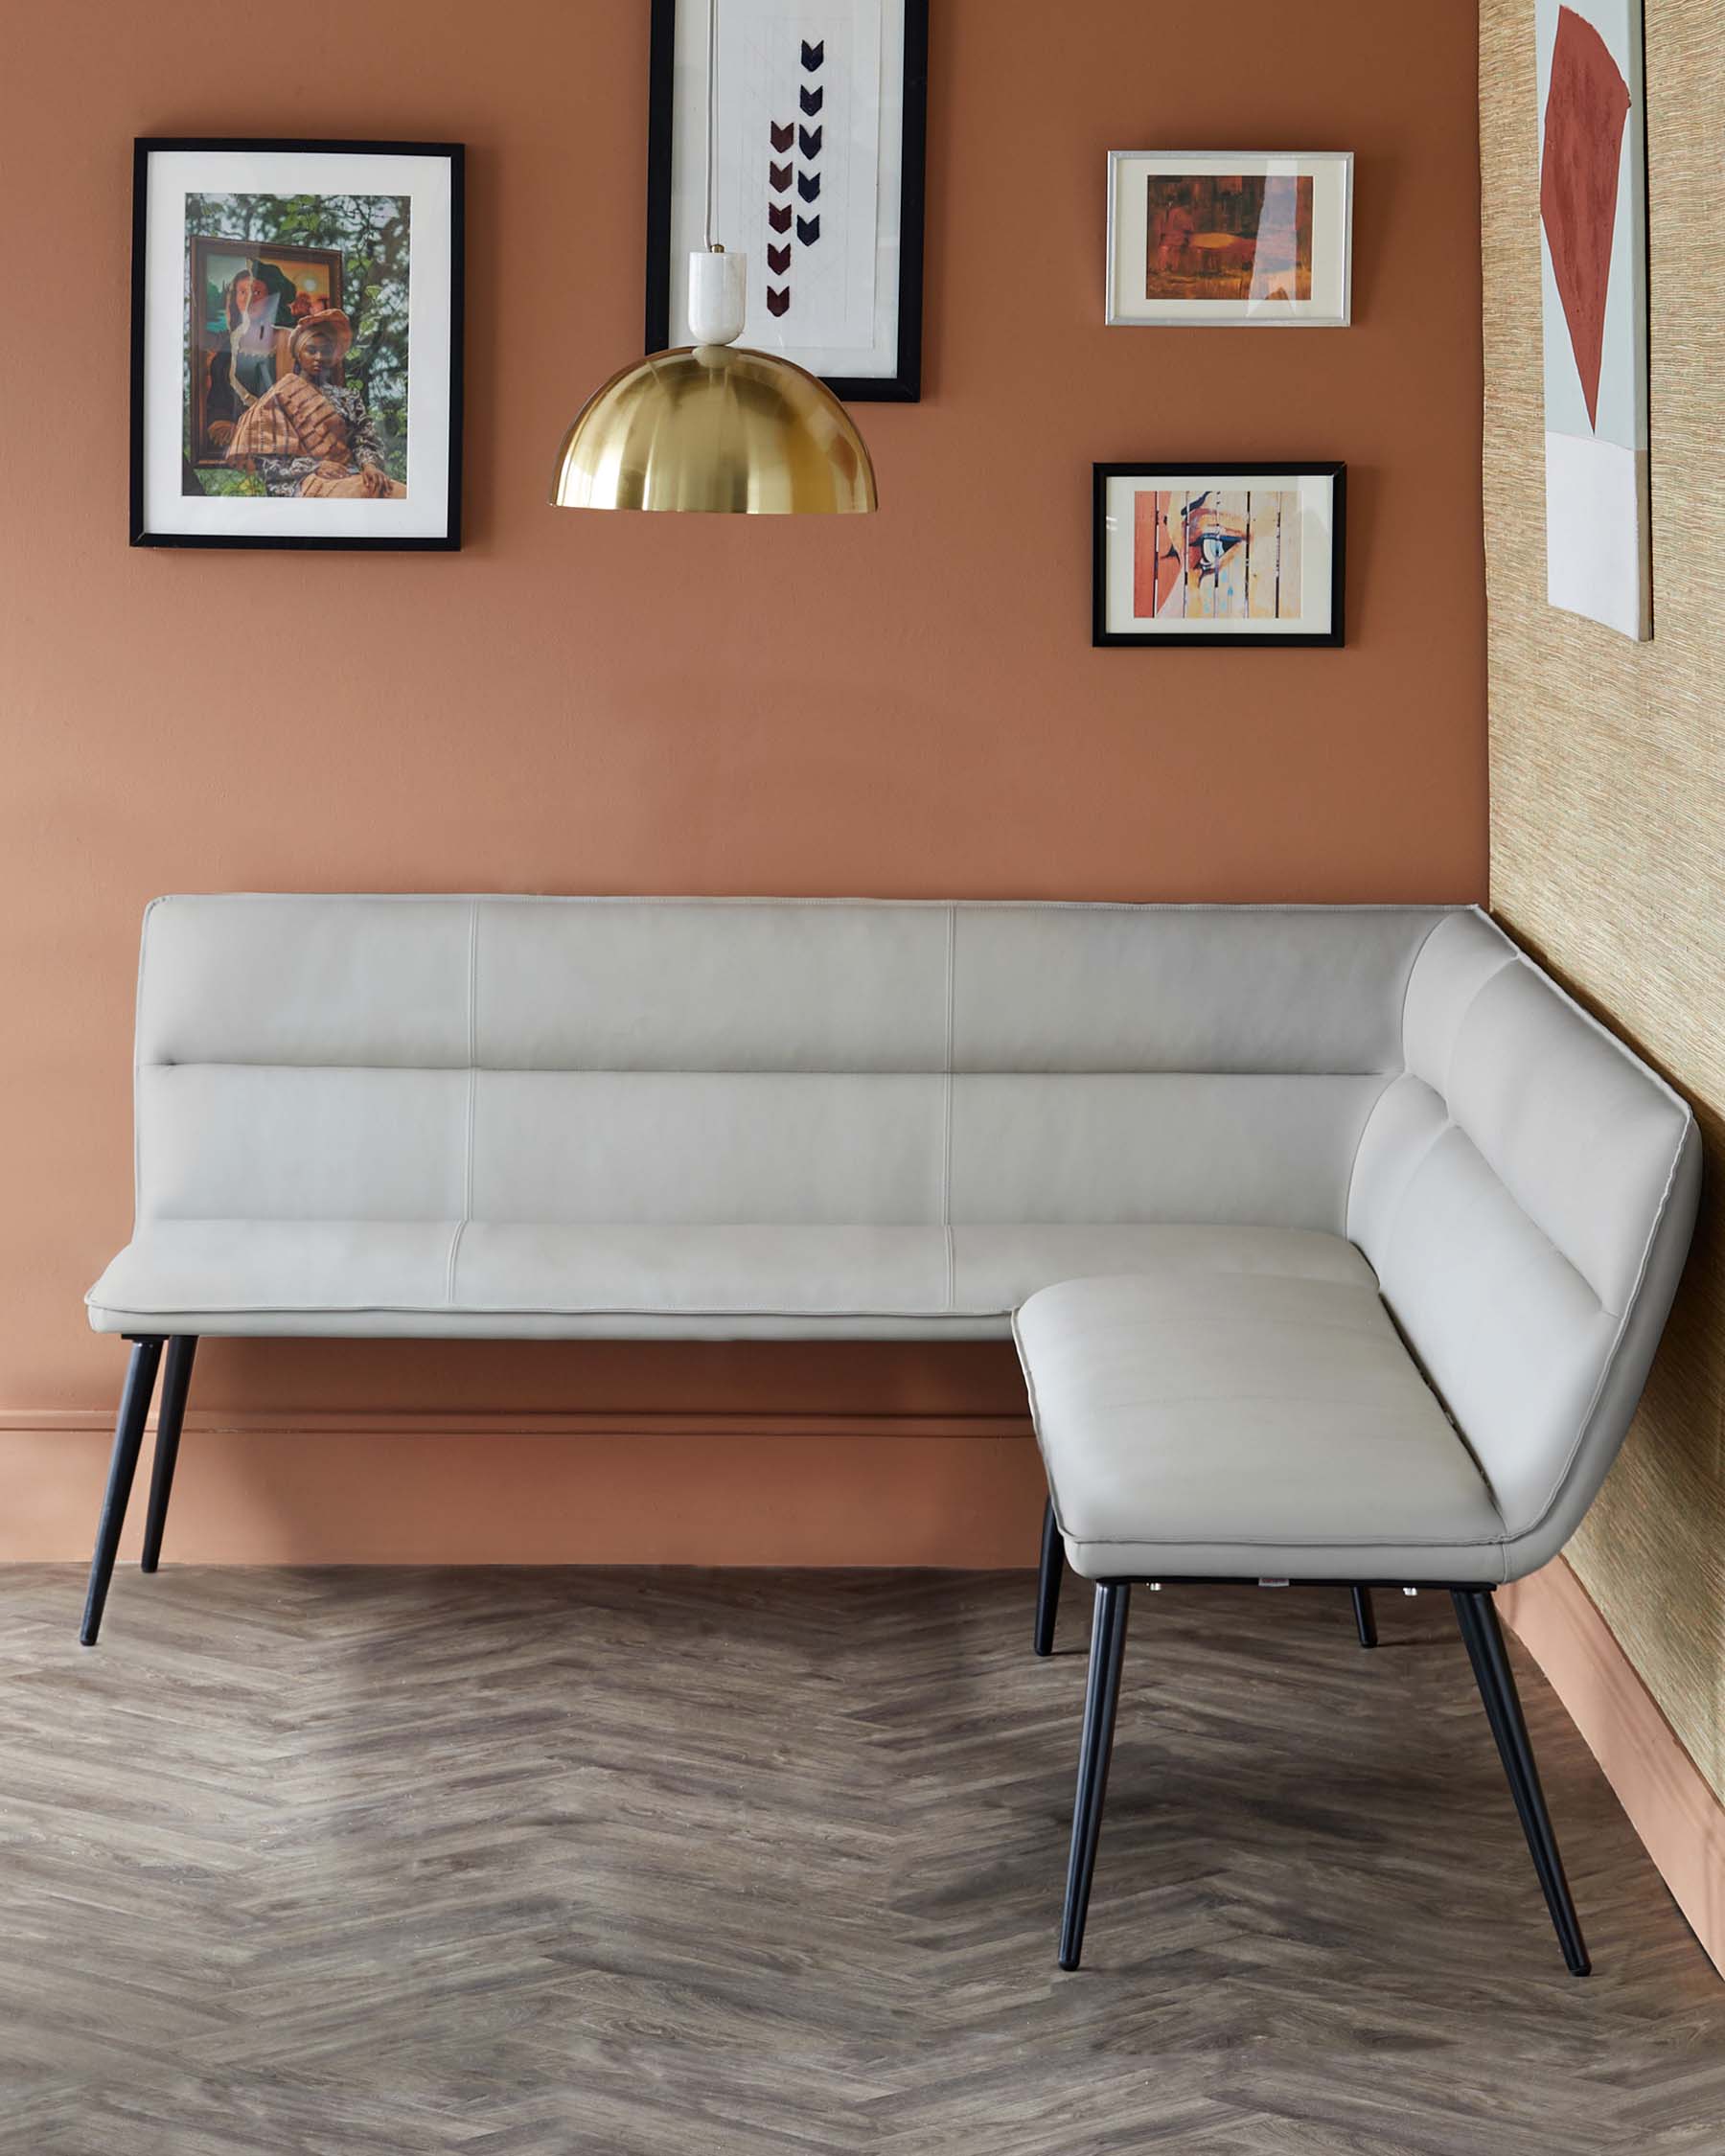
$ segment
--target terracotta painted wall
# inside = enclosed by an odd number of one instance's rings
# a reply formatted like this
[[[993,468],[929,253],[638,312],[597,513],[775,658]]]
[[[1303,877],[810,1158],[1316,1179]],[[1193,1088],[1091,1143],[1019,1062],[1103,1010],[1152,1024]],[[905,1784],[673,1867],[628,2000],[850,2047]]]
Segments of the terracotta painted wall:
[[[647,0],[357,0],[326,34],[247,40],[189,0],[72,0],[13,14],[0,86],[8,335],[0,337],[1,874],[6,1011],[0,1528],[12,1554],[86,1548],[120,1353],[85,1334],[78,1297],[128,1228],[129,1036],[138,914],[156,890],[245,887],[1431,900],[1483,896],[1485,854],[1475,10],[1361,9],[1355,0],[1238,0],[1212,35],[1173,37],[1144,0],[1102,0],[1052,14],[1037,0],[934,0],[925,401],[862,411],[887,506],[880,519],[822,525],[576,517],[543,506],[553,449],[581,397],[639,347],[643,244]],[[189,1450],[171,1555],[1018,1556],[1037,1500],[1009,1351],[216,1344],[201,1363],[193,1428],[241,1432]],[[455,558],[360,560],[129,552],[124,544],[129,143],[136,132],[463,138],[470,145],[469,547]],[[1092,457],[1344,457],[1350,463],[1349,650],[1336,654],[1093,653],[1089,647],[1089,466]],[[1152,145],[1352,148],[1359,157],[1354,329],[1346,333],[1105,331],[1100,325],[1105,150]],[[281,658],[328,648],[334,693],[296,700]]]

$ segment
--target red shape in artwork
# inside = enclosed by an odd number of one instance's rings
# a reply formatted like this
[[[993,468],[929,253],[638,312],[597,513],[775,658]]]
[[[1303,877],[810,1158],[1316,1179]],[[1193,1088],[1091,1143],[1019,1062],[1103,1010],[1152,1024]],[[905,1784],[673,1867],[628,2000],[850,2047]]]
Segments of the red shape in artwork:
[[[1631,100],[1627,85],[1598,31],[1569,7],[1558,11],[1546,110],[1540,197],[1541,216],[1591,425],[1596,425],[1612,242],[1616,220],[1622,142]]]

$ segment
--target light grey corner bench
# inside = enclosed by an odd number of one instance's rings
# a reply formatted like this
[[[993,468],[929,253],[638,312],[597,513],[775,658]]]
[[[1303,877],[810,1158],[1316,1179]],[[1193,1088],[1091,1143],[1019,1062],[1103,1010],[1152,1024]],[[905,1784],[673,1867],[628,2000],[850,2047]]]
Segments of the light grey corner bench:
[[[91,1324],[133,1342],[81,1635],[94,1642],[165,1347],[144,1568],[158,1562],[196,1340],[205,1335],[969,1339],[1016,1333],[1051,1488],[1034,1643],[1046,1651],[1064,1566],[1096,1583],[1095,1619],[1061,1961],[1077,1963],[1101,1820],[1131,1582],[1224,1579],[1347,1585],[1368,1644],[1374,1583],[1449,1589],[1567,1960],[1588,1965],[1489,1597],[1563,1547],[1620,1446],[1677,1284],[1698,1199],[1699,1149],[1689,1109],[1473,909],[251,896],[158,900],[147,913],[137,1012],[135,1233],[87,1296]]]

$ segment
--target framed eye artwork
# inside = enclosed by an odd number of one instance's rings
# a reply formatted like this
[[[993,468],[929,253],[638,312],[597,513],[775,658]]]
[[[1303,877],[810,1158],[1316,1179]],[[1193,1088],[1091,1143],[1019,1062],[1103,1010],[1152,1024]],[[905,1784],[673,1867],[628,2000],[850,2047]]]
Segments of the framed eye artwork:
[[[1340,647],[1344,641],[1346,467],[1339,463],[1099,463],[1093,467],[1093,644],[1100,647],[1185,646]]]

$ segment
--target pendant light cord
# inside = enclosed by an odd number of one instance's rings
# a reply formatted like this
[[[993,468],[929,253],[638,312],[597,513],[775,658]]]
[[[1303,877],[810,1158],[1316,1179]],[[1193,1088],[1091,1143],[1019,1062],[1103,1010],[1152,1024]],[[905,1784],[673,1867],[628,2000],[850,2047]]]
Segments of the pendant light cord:
[[[705,247],[708,252],[720,251],[714,239],[714,202],[717,149],[716,140],[716,93],[718,0],[710,0],[707,40],[707,64],[706,157],[704,209],[704,232]]]

